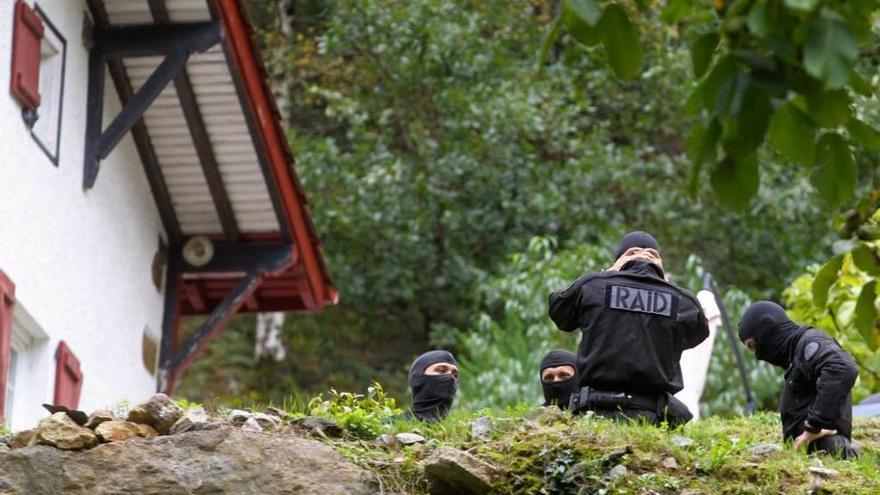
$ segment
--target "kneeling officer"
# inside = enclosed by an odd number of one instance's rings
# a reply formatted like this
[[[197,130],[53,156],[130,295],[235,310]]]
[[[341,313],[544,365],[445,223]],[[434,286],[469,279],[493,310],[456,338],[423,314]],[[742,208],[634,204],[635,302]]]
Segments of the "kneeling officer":
[[[607,271],[587,274],[563,290],[551,293],[549,314],[559,329],[569,332],[581,328],[582,334],[578,355],[579,391],[572,396],[571,409],[577,414],[591,409],[600,415],[617,418],[643,418],[655,424],[665,420],[671,424],[686,423],[692,416],[685,405],[671,396],[683,388],[679,359],[683,350],[696,346],[709,335],[708,323],[696,298],[689,292],[665,280],[659,244],[651,235],[644,232],[632,232],[623,238],[617,250],[615,264]]]
[[[808,452],[822,451],[843,458],[855,457],[855,453],[851,446],[852,416],[851,390],[858,376],[858,369],[851,355],[842,349],[835,340],[820,330],[796,324],[789,319],[781,305],[768,301],[760,301],[750,306],[743,315],[739,329],[739,338],[760,360],[787,369],[780,402],[780,411],[785,441],[793,439],[796,450],[806,445]]]

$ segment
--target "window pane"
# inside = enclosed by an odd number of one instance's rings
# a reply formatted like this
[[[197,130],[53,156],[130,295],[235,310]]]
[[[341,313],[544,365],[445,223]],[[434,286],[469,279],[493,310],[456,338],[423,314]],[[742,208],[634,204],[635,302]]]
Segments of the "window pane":
[[[7,422],[11,420],[12,410],[12,406],[14,398],[14,391],[16,379],[17,360],[18,354],[14,348],[11,352],[11,357],[9,373],[7,383],[5,409],[4,417]]]

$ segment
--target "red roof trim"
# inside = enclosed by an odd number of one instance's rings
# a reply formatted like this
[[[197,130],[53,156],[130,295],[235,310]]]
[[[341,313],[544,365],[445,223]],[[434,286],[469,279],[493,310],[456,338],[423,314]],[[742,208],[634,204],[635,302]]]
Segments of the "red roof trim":
[[[267,83],[261,57],[251,38],[251,26],[243,6],[239,0],[217,0],[218,14],[228,38],[231,54],[235,59],[246,94],[249,107],[256,120],[256,129],[267,153],[267,157],[275,184],[281,195],[282,205],[297,245],[300,249],[308,280],[318,309],[326,303],[335,304],[338,300],[338,293],[330,280],[328,272],[324,264],[318,241],[310,221],[306,199],[299,185],[293,166],[293,158],[286,141],[275,102]]]

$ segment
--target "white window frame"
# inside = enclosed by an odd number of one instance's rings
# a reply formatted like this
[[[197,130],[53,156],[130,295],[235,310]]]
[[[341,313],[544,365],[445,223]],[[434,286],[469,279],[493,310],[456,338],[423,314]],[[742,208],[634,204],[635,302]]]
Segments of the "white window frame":
[[[12,349],[16,354],[15,369],[10,369],[8,388],[13,391],[11,399],[7,404],[6,426],[15,431],[31,428],[46,414],[41,404],[51,402],[54,365],[49,344],[49,337],[18,299],[13,310]]]

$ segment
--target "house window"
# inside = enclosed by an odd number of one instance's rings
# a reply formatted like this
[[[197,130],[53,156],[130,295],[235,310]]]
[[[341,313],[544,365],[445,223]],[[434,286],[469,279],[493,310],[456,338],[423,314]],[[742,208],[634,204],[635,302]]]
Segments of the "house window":
[[[66,40],[48,18],[45,13],[40,7],[36,6],[35,11],[46,27],[40,47],[39,85],[40,103],[37,109],[37,118],[31,129],[32,135],[37,143],[57,167],[59,161],[64,80],[66,57]]]
[[[11,351],[11,358],[8,373],[9,372],[6,390],[5,411],[4,418],[12,418],[13,404],[15,396],[16,373],[18,360],[18,351],[14,347]]]

